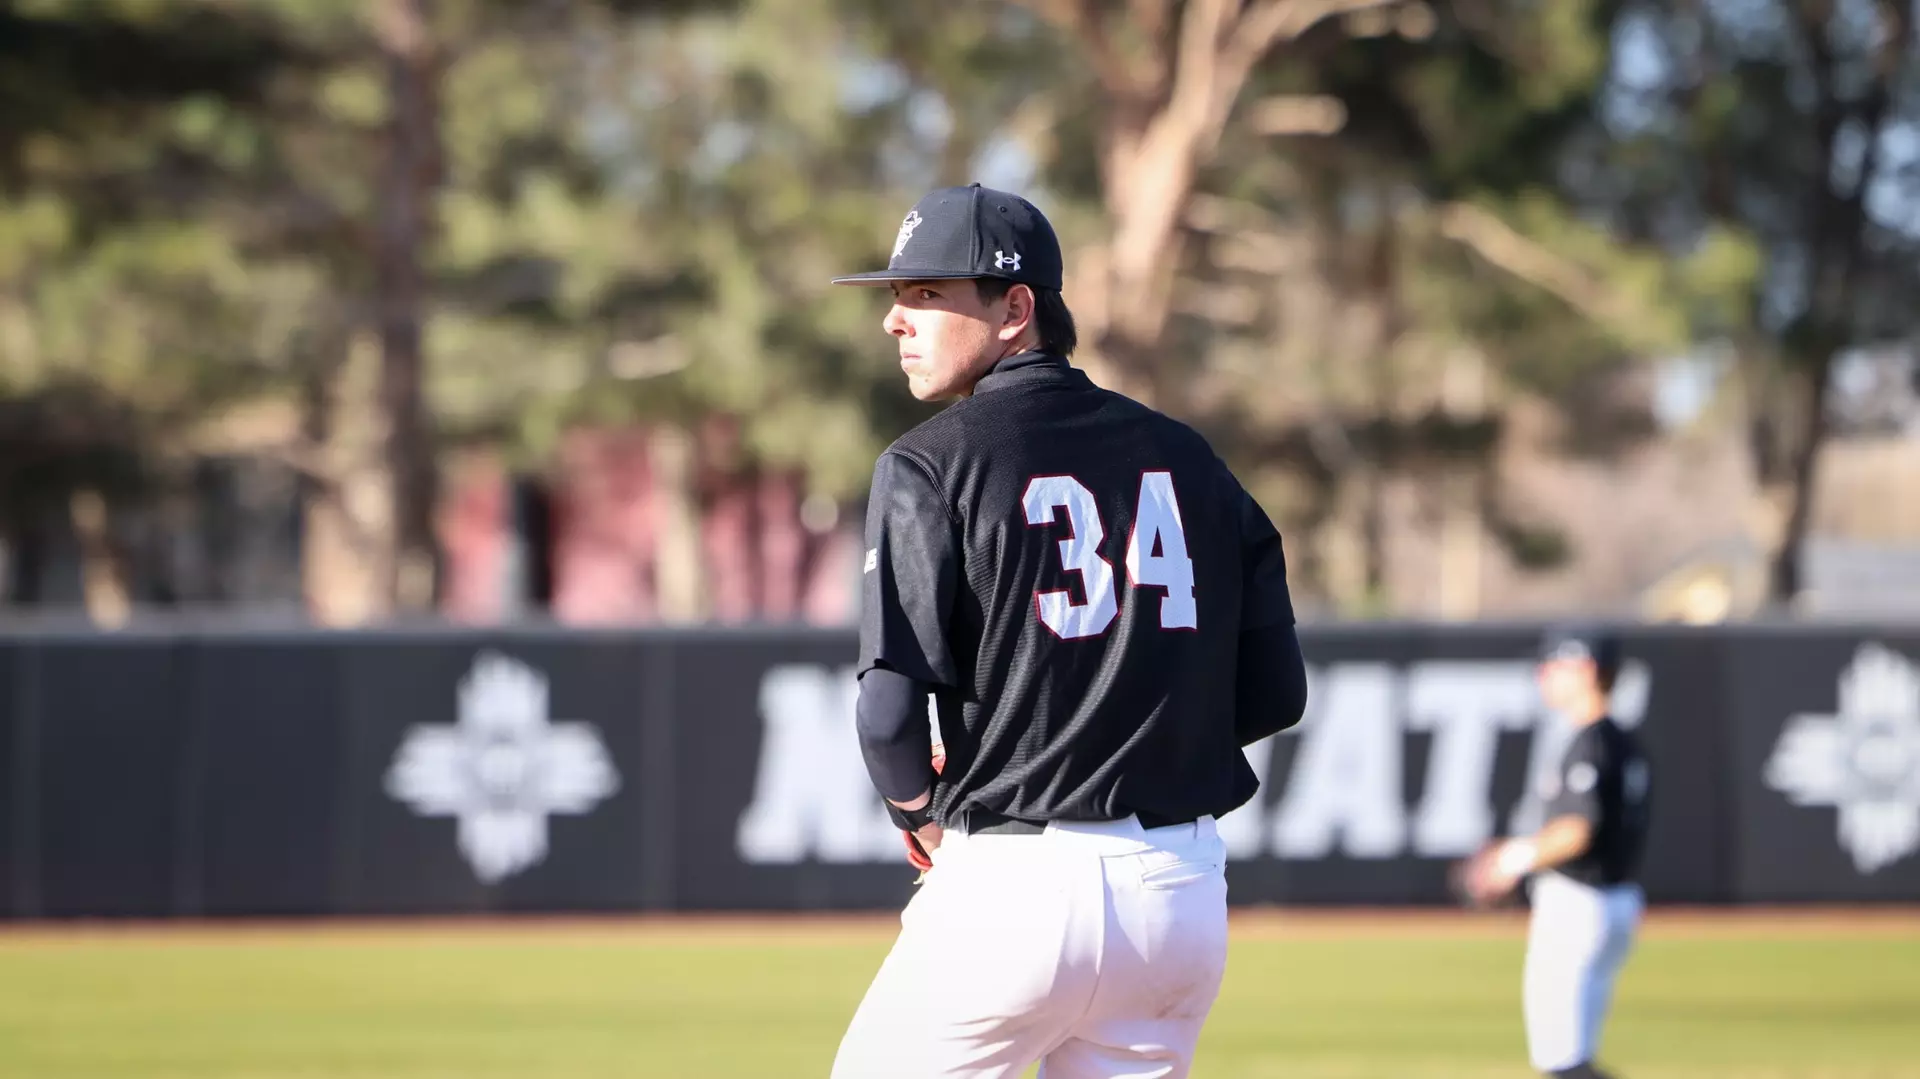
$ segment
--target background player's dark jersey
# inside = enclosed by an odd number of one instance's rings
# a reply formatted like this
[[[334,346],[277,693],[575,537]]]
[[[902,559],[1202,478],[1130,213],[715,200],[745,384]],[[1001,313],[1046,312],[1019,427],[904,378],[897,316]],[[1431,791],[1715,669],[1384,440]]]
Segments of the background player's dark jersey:
[[[1242,630],[1293,623],[1280,540],[1268,519],[1203,439],[1188,427],[1100,387],[1056,357],[1029,352],[1000,363],[974,391],[897,441],[877,462],[868,518],[860,672],[882,665],[934,686],[947,764],[935,791],[936,816],[951,822],[959,811],[980,810],[1029,821],[1120,818],[1131,812],[1175,821],[1222,814],[1246,801],[1258,786],[1234,736],[1236,648]]]
[[[1632,882],[1639,870],[1648,831],[1651,796],[1651,769],[1637,739],[1608,717],[1577,732],[1549,786],[1546,813],[1547,820],[1567,815],[1581,816],[1593,825],[1593,838],[1586,853],[1558,869],[1562,874],[1589,885],[1604,886]]]

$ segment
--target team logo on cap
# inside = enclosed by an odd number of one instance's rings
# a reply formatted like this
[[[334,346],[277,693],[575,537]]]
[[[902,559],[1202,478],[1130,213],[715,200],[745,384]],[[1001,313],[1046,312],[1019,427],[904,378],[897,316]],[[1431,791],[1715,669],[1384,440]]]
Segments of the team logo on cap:
[[[916,210],[911,210],[902,221],[896,236],[896,240],[890,258],[898,258],[915,231],[923,220]]]

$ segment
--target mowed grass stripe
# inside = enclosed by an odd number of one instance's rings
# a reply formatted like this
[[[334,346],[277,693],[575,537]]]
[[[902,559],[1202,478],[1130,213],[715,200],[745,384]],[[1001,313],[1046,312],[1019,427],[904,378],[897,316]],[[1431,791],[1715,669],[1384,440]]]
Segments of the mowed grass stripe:
[[[28,1079],[395,1079],[823,1076],[840,1033],[891,937],[884,921],[783,928],[775,924],[446,927],[163,933],[0,935],[0,1076]],[[1518,974],[1524,943],[1517,923],[1471,919],[1424,934],[1326,922],[1290,936],[1248,924],[1239,937],[1197,1074],[1204,1077],[1524,1077]],[[1920,1079],[1920,934],[1754,930],[1745,936],[1715,922],[1695,936],[1656,926],[1641,944],[1623,980],[1605,1056],[1629,1079]]]

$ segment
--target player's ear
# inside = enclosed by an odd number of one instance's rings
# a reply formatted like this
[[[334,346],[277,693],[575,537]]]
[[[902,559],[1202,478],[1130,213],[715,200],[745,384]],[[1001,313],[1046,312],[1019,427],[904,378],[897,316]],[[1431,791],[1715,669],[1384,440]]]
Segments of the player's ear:
[[[1011,287],[1005,295],[1006,308],[1002,324],[997,333],[999,340],[1010,342],[1018,339],[1033,325],[1037,314],[1037,303],[1035,295],[1028,285],[1018,284]]]

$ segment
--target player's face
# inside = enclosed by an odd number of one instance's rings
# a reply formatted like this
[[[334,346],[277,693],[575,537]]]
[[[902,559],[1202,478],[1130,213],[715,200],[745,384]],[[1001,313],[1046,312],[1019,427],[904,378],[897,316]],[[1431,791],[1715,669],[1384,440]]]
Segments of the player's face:
[[[973,280],[953,280],[894,283],[894,302],[882,325],[896,339],[902,367],[914,396],[923,402],[969,395],[975,382],[1005,351],[1004,333],[1008,320],[1008,301],[1005,297],[991,302],[983,301]]]
[[[1591,662],[1583,659],[1560,658],[1546,661],[1537,667],[1537,682],[1543,702],[1550,708],[1562,711],[1572,711],[1582,708],[1588,699],[1597,689],[1595,670]]]

